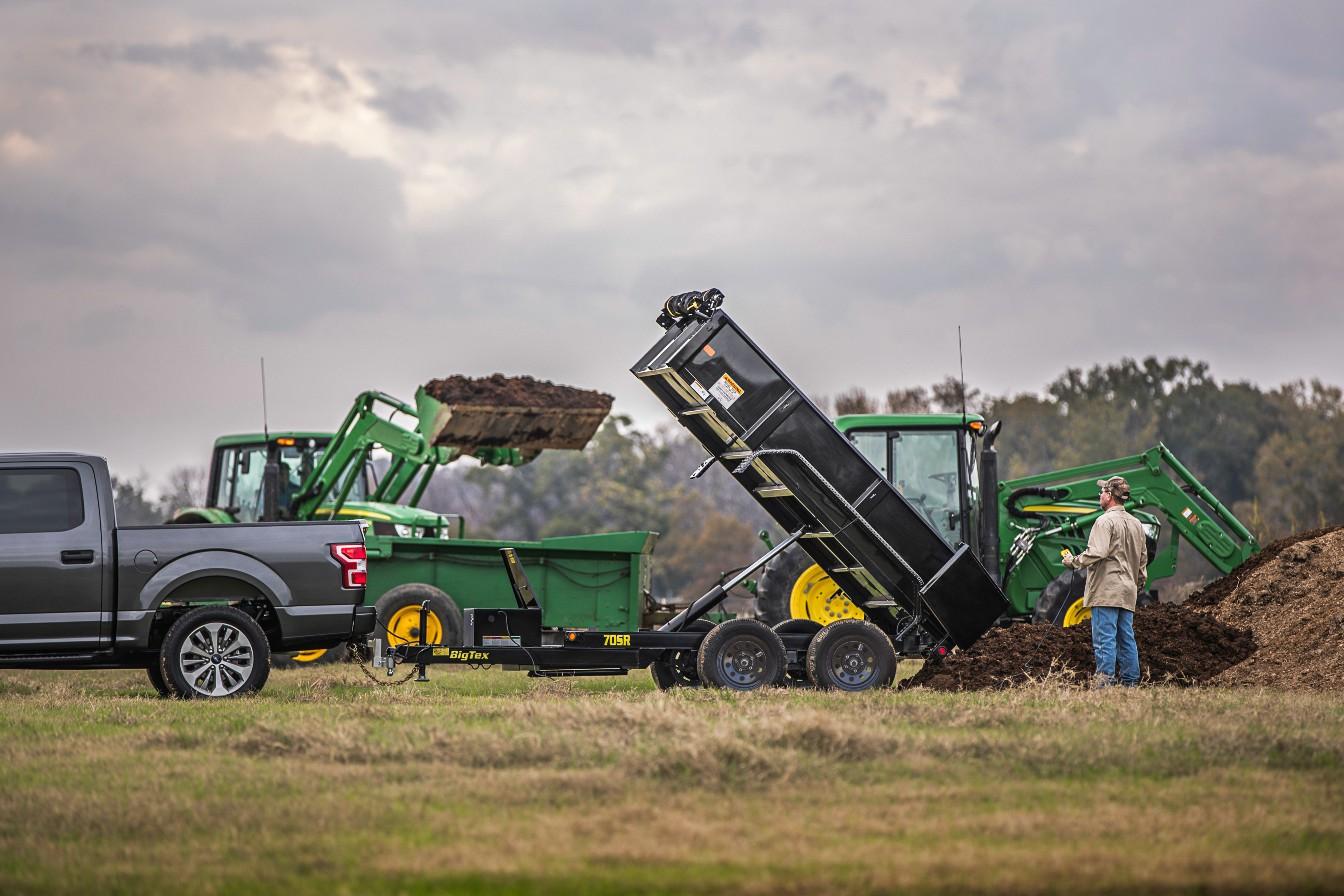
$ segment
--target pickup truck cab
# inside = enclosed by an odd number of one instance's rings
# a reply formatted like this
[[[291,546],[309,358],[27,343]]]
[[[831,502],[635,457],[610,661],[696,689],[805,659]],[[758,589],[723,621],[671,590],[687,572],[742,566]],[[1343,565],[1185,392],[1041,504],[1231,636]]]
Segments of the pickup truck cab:
[[[144,668],[160,695],[187,698],[232,697],[261,689],[269,673],[271,652],[330,647],[366,636],[376,624],[372,607],[364,607],[366,569],[363,530],[359,522],[324,522],[116,527],[109,471],[105,460],[86,454],[0,454],[0,668]]]

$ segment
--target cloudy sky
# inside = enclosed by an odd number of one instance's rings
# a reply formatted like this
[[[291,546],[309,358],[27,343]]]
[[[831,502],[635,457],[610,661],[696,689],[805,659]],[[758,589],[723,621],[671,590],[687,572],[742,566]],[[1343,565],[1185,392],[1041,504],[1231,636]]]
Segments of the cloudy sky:
[[[551,2],[197,4],[0,3],[0,375],[6,385],[4,450],[72,449],[103,453],[124,472],[204,462],[215,434],[260,428],[258,357],[267,357],[272,428],[333,428],[357,391],[374,387],[409,397],[419,382],[449,374],[523,373],[613,392],[619,408],[650,424],[663,416],[626,369],[659,334],[652,319],[666,294],[719,286],[736,318],[812,393],[926,383],[956,369],[956,325],[964,327],[968,380],[991,391],[1037,389],[1065,367],[1151,354],[1205,358],[1219,377],[1271,384],[1311,376],[1344,383],[1344,9],[1336,2],[897,3]]]

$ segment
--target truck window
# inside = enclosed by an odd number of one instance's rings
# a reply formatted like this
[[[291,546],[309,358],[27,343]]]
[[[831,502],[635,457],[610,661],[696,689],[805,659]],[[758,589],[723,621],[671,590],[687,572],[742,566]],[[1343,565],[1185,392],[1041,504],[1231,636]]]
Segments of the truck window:
[[[69,468],[0,469],[0,534],[45,533],[69,531],[83,524],[85,516],[80,475],[76,470]]]
[[[960,511],[957,433],[951,430],[933,431],[904,431],[891,441],[894,471],[891,480],[904,497],[928,520],[943,538],[951,544],[959,539]]]

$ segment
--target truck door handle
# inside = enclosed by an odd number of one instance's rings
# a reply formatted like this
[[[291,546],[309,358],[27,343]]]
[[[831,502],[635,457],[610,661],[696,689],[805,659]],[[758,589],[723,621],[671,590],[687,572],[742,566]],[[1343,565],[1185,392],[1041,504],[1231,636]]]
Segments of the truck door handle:
[[[60,555],[62,564],[90,564],[94,561],[95,552],[91,549],[86,549],[82,550],[63,550]]]

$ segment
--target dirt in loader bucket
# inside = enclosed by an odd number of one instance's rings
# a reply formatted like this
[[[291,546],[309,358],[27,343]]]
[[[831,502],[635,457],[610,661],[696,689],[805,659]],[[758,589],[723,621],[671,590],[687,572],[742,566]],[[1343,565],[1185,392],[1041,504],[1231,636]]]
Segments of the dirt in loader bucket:
[[[526,376],[495,375],[479,378],[456,376],[433,380],[423,386],[423,392],[442,406],[432,409],[435,417],[432,427],[434,444],[455,446],[466,454],[482,448],[517,448],[526,454],[548,449],[581,449],[589,442],[611,410],[613,397],[601,392],[562,385]]]
[[[1188,685],[1237,686],[1336,691],[1344,689],[1344,527],[1310,530],[1273,542],[1232,573],[1209,584],[1183,604],[1140,608],[1134,617],[1143,674],[1148,681]],[[1068,629],[1023,623],[993,630],[968,650],[954,653],[939,664],[927,664],[907,684],[948,691],[1005,688],[1054,675],[1056,680],[1086,683],[1094,667],[1088,622]]]

